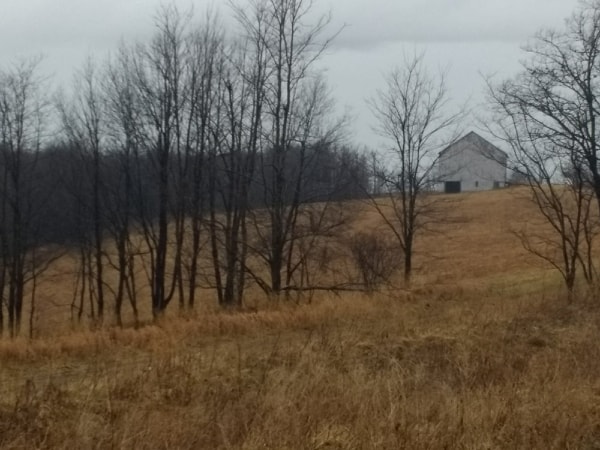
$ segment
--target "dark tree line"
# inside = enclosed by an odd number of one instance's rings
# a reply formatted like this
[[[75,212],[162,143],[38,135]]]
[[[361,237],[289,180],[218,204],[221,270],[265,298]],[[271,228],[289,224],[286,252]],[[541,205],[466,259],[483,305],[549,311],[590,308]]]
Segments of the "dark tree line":
[[[77,260],[72,305],[73,320],[89,318],[100,324],[109,313],[121,325],[124,305],[129,305],[137,322],[141,300],[149,299],[153,316],[160,316],[172,301],[182,310],[194,308],[200,292],[212,291],[221,306],[241,306],[247,286],[256,286],[272,297],[321,287],[312,275],[313,264],[328,239],[348,222],[348,216],[336,202],[361,195],[369,177],[363,156],[343,144],[344,119],[336,119],[324,77],[313,67],[331,41],[328,15],[309,20],[314,5],[308,0],[255,0],[242,7],[231,4],[238,28],[226,34],[217,15],[208,12],[202,21],[169,5],[156,13],[154,37],[147,42],[125,43],[105,62],[89,60],[75,74],[71,91],[49,96],[34,60],[0,72],[0,326],[7,324],[11,335],[19,334],[25,296],[31,294],[30,314],[33,318],[36,279],[53,260],[67,253]]]

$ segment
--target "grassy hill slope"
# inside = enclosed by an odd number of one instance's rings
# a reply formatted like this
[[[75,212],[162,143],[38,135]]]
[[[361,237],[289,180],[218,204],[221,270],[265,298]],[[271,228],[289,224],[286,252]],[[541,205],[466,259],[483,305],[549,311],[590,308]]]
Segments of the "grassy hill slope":
[[[0,341],[0,448],[275,448],[279,449],[440,448],[596,448],[600,447],[600,311],[594,301],[583,298],[568,306],[556,273],[523,250],[512,231],[535,224],[535,215],[522,190],[504,190],[444,197],[452,222],[418,239],[415,282],[411,290],[390,289],[371,296],[351,292],[338,296],[323,294],[308,305],[270,304],[248,313],[199,313],[195,319],[166,318],[162,323],[137,329],[106,329],[93,332],[74,332],[39,341]],[[356,228],[377,228],[378,217],[366,211]],[[52,286],[56,293],[66,289],[57,278]]]

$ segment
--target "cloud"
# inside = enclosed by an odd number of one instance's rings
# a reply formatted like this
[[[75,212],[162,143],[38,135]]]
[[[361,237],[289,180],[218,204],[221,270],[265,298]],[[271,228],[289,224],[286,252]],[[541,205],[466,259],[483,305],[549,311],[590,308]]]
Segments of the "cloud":
[[[578,0],[504,0],[500,1],[482,0],[409,0],[401,1],[379,0],[331,0],[330,4],[336,25],[347,24],[336,42],[336,46],[343,48],[365,49],[395,42],[429,43],[436,42],[477,42],[488,41],[523,42],[543,26],[560,27],[577,5]]]
[[[577,5],[578,0],[317,0],[314,4],[315,8],[329,8],[333,15],[335,26],[347,25],[335,42],[336,47],[362,49],[395,42],[502,41],[523,41],[543,25],[559,26],[561,22]],[[63,46],[72,43],[79,45],[83,42],[90,48],[104,48],[113,46],[121,36],[128,38],[144,37],[151,32],[153,17],[158,6],[168,2],[157,0],[3,0],[3,11],[0,17],[0,49],[5,55],[11,51],[39,52],[38,47]],[[221,0],[171,0],[184,10],[193,5],[198,13],[209,5],[219,7],[225,16],[230,12]]]

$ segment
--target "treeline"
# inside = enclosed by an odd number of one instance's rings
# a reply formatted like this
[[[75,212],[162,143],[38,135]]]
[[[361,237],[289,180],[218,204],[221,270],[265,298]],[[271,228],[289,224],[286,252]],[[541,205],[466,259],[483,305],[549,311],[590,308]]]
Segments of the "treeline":
[[[328,35],[329,15],[316,17],[309,0],[256,0],[243,7],[231,6],[237,27],[226,33],[218,16],[208,12],[201,22],[169,5],[157,11],[154,36],[147,42],[124,43],[103,63],[90,60],[75,74],[72,90],[50,95],[36,61],[26,61],[0,71],[0,332],[19,335],[25,302],[29,301],[29,321],[33,321],[39,275],[65,253],[77,256],[73,302],[73,316],[102,322],[109,313],[121,325],[124,305],[129,305],[137,322],[143,285],[154,316],[160,316],[173,301],[183,310],[196,306],[200,287],[209,288],[224,307],[240,306],[249,285],[256,286],[269,296],[325,288],[314,281],[314,270],[325,271],[327,241],[348,221],[348,213],[335,202],[363,195],[369,179],[365,157],[344,143],[345,118],[336,119],[333,102],[322,74],[314,66],[335,35]]]

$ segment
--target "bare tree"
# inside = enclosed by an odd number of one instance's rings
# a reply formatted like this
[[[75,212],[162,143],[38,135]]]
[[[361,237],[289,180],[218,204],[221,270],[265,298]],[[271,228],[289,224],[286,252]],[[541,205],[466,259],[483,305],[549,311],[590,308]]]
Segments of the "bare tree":
[[[566,23],[565,30],[542,30],[525,49],[527,56],[520,74],[499,84],[488,83],[491,101],[495,114],[490,129],[499,137],[511,145],[521,172],[525,175],[539,211],[554,232],[551,237],[547,237],[555,248],[554,253],[540,252],[539,245],[530,249],[550,262],[561,271],[569,292],[573,290],[578,262],[587,280],[592,280],[594,271],[592,253],[593,237],[596,233],[598,212],[590,211],[590,202],[600,206],[600,180],[598,126],[600,103],[598,77],[600,73],[600,1],[582,2],[580,7]]]
[[[21,61],[5,71],[0,72],[0,165],[2,169],[0,192],[0,242],[2,265],[0,276],[0,293],[8,308],[8,328],[11,336],[18,335],[21,327],[23,304],[26,285],[31,279],[30,275],[38,268],[39,260],[31,251],[39,243],[37,233],[40,229],[41,212],[48,197],[48,192],[44,192],[40,180],[39,165],[42,141],[44,136],[47,107],[47,101],[43,91],[43,81],[38,74],[39,59]],[[0,332],[4,324],[2,313],[0,313]]]
[[[66,104],[63,100],[59,105],[64,131],[68,140],[80,157],[77,170],[83,169],[86,176],[83,191],[79,189],[73,194],[79,198],[86,230],[86,235],[82,240],[82,245],[90,245],[89,249],[83,249],[82,253],[89,261],[89,285],[94,287],[91,291],[96,301],[96,311],[98,320],[102,321],[104,316],[105,298],[104,261],[104,221],[102,200],[103,194],[102,166],[103,162],[104,142],[106,138],[103,100],[98,71],[92,60],[88,59],[81,71],[76,74],[74,85],[74,98]],[[82,267],[86,267],[86,260],[81,262]],[[87,224],[88,220],[90,225],[88,237]]]
[[[567,288],[569,301],[573,300],[577,271],[581,269],[587,282],[591,283],[597,277],[593,257],[593,240],[600,230],[593,209],[595,202],[594,192],[586,182],[579,163],[565,166],[564,152],[570,151],[564,148],[557,148],[521,129],[517,141],[505,134],[505,141],[512,144],[515,157],[519,164],[519,172],[523,174],[531,194],[530,198],[537,208],[543,223],[513,230],[526,250],[548,262],[559,271]]]
[[[439,152],[456,138],[456,131],[464,111],[448,113],[448,94],[443,72],[436,76],[430,75],[425,66],[423,54],[405,59],[403,66],[392,69],[385,79],[385,88],[378,90],[375,96],[368,103],[377,121],[376,130],[389,144],[379,163],[373,166],[378,168],[374,175],[379,190],[384,192],[386,198],[371,197],[372,203],[396,238],[403,253],[405,282],[409,284],[412,271],[415,236],[430,223],[437,220],[435,202],[429,194],[432,186],[434,168]]]
[[[316,144],[330,142],[340,127],[326,128],[325,123],[328,99],[322,80],[314,74],[314,65],[337,34],[325,35],[331,19],[328,15],[317,16],[311,21],[315,3],[310,0],[253,0],[248,9],[234,6],[235,13],[244,35],[253,47],[260,50],[261,58],[257,62],[266,68],[261,73],[261,109],[259,118],[260,146],[257,163],[259,192],[256,204],[262,208],[250,217],[255,238],[253,250],[259,261],[267,266],[268,278],[261,276],[262,270],[247,268],[251,277],[269,294],[277,295],[288,287],[294,272],[300,266],[293,261],[298,239],[296,229],[303,205],[308,202],[304,190],[308,165],[315,154],[309,150]]]
[[[241,306],[246,276],[246,260],[248,253],[247,216],[250,207],[249,198],[255,170],[257,152],[259,148],[261,120],[265,91],[266,68],[265,47],[262,41],[241,40],[229,51],[230,63],[221,69],[220,82],[219,117],[218,126],[213,127],[213,133],[216,138],[213,146],[209,153],[211,171],[209,176],[211,249],[216,289],[219,303],[224,306]]]
[[[118,272],[118,277],[115,295],[114,311],[117,324],[122,325],[122,310],[123,302],[127,298],[133,311],[135,323],[138,323],[136,260],[144,252],[132,234],[137,231],[135,213],[137,200],[135,187],[139,176],[142,143],[138,128],[141,114],[132,75],[132,56],[127,46],[121,46],[115,58],[108,63],[103,89],[106,103],[106,123],[108,139],[106,182],[105,190],[107,197],[105,208],[107,231],[114,240],[116,251],[116,262],[107,254],[107,259]]]
[[[151,287],[152,310],[155,317],[161,315],[177,291],[181,304],[183,294],[182,265],[184,238],[184,222],[185,198],[181,189],[189,168],[186,160],[189,156],[189,135],[187,131],[191,129],[193,117],[189,103],[194,99],[194,94],[190,92],[189,65],[193,57],[190,53],[189,35],[191,15],[181,13],[173,6],[167,6],[159,10],[156,20],[157,31],[150,44],[137,44],[132,60],[135,95],[139,102],[140,119],[137,128],[148,164],[147,179],[137,178],[137,189],[139,196],[149,197],[144,191],[150,189],[154,194],[153,200],[139,205],[139,216],[144,238],[149,252],[148,280]],[[174,245],[170,254],[170,238],[174,237]]]

